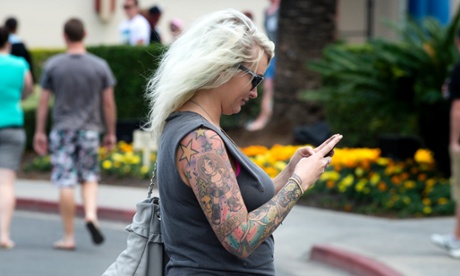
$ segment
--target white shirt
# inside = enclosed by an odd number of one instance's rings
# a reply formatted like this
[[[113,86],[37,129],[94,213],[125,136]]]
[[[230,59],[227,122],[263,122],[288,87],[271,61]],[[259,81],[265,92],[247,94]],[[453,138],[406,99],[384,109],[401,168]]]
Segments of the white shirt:
[[[144,45],[148,45],[150,41],[150,26],[147,20],[141,15],[137,14],[132,20],[126,19],[120,24],[119,29],[121,37],[121,41],[123,44],[136,45],[138,40],[142,40]]]

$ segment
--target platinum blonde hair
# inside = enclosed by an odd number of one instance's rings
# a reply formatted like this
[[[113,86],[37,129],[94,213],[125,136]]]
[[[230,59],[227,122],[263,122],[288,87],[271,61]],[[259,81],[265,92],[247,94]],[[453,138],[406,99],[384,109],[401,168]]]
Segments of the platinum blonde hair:
[[[257,29],[251,20],[242,13],[233,9],[228,9],[215,12],[203,17],[195,23],[174,42],[162,57],[158,68],[148,83],[146,95],[150,107],[149,120],[145,130],[151,131],[154,142],[158,142],[168,116],[179,108],[192,97],[197,90],[216,88],[227,82],[238,73],[237,65],[244,63],[255,65],[265,55],[269,62],[274,54],[274,45],[265,34]]]

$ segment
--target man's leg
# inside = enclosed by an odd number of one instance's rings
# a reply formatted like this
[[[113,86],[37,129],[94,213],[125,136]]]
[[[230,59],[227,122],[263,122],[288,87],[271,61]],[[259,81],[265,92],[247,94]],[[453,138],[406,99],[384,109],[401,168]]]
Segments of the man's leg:
[[[15,207],[15,201],[16,203],[14,188],[14,184],[16,177],[15,171],[8,169],[0,169],[0,246],[4,248],[13,248],[14,244],[10,237],[10,227],[13,214]]]
[[[263,82],[263,91],[261,105],[261,109],[259,114],[257,118],[251,123],[246,126],[247,131],[257,131],[263,129],[267,125],[270,120],[272,116],[273,110],[274,84],[275,73],[276,67],[276,58],[273,58],[270,63],[265,74],[265,79]]]
[[[62,238],[54,243],[53,248],[58,249],[71,250],[75,248],[74,218],[76,210],[74,188],[77,182],[77,175],[75,169],[75,147],[74,143],[75,139],[75,132],[71,131],[57,130],[52,130],[50,134],[50,150],[52,167],[51,178],[53,184],[59,188],[59,209],[63,225],[64,234]]]
[[[265,79],[263,83],[263,92],[261,104],[261,109],[259,114],[257,118],[245,128],[249,131],[257,131],[263,129],[267,124],[271,118],[273,110],[273,96],[274,82],[271,78],[269,79]]]
[[[456,202],[455,213],[455,225],[453,231],[449,234],[446,235],[434,234],[431,237],[432,242],[436,245],[443,249],[447,250],[450,256],[456,258],[460,258],[460,206],[458,203],[460,200],[460,153],[450,152],[451,164],[451,195],[452,199]]]
[[[54,246],[59,249],[71,249],[75,247],[74,219],[76,209],[74,195],[74,191],[73,187],[64,187],[60,189],[59,208],[64,230],[64,234],[63,238],[55,243]]]
[[[78,138],[78,153],[77,168],[79,176],[79,182],[82,183],[82,196],[84,207],[86,225],[91,235],[92,239],[95,244],[100,244],[105,240],[99,228],[97,214],[97,197],[99,174],[99,161],[98,157],[99,143],[99,134],[95,131],[79,131]]]
[[[455,220],[456,218],[454,234],[456,239],[459,240],[460,240],[460,204],[457,203],[456,206],[456,211]]]
[[[82,194],[83,202],[85,213],[85,221],[90,222],[97,222],[97,201],[98,183],[93,181],[88,181],[82,184]]]

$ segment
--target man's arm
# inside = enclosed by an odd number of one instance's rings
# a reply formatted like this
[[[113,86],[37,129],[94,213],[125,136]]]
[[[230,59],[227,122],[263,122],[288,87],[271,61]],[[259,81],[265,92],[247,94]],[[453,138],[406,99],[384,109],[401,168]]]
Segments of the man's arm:
[[[103,146],[107,147],[107,150],[111,150],[115,146],[116,142],[116,107],[114,97],[114,92],[113,87],[109,87],[104,90],[103,95],[103,110],[105,122],[106,132],[104,136],[103,142]]]
[[[47,154],[48,150],[48,144],[47,137],[45,132],[49,106],[49,102],[51,91],[46,89],[42,89],[40,97],[39,102],[37,109],[36,118],[36,125],[33,144],[35,150],[39,155],[43,155]]]

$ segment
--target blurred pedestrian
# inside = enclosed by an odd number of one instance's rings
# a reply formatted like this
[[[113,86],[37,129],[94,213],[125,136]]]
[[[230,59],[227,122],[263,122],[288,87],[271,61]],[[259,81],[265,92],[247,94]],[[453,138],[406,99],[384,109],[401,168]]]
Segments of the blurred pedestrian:
[[[450,113],[449,150],[451,165],[451,177],[450,181],[451,185],[451,196],[455,203],[455,224],[452,233],[443,235],[444,234],[433,234],[431,237],[432,242],[443,249],[447,250],[449,255],[454,258],[460,258],[460,175],[460,63],[457,63],[452,72],[448,84],[445,84],[443,94],[450,99],[451,103]],[[457,50],[460,51],[460,29],[455,40]]]
[[[9,37],[8,39],[11,46],[11,50],[10,53],[15,56],[22,57],[26,60],[29,66],[32,75],[32,79],[35,80],[35,77],[33,72],[33,68],[32,59],[29,51],[24,42],[19,38],[17,34],[18,26],[18,21],[17,19],[13,17],[8,17],[5,22],[5,26],[9,32]]]
[[[25,98],[32,92],[33,84],[29,66],[23,58],[10,55],[9,30],[5,27],[0,27],[0,247],[6,249],[14,248],[14,243],[11,239],[10,226],[15,207],[15,196],[14,185],[16,178],[16,172],[19,168],[26,141],[26,135],[23,126],[24,122],[23,113],[20,103],[21,99]]]
[[[264,75],[265,79],[263,85],[262,102],[261,100],[260,112],[257,118],[252,122],[247,125],[246,128],[249,131],[257,131],[263,129],[267,125],[271,118],[273,111],[273,101],[275,81],[276,61],[276,54],[271,61],[267,70]],[[265,10],[264,17],[264,26],[267,34],[270,39],[276,47],[277,43],[278,21],[280,0],[270,0],[270,6]]]
[[[150,27],[149,23],[144,16],[140,15],[139,4],[137,0],[124,0],[123,8],[126,14],[127,18],[120,23],[119,30],[121,38],[123,44],[133,45],[148,45],[150,41]]]
[[[179,18],[174,18],[170,21],[169,25],[172,41],[170,42],[173,42],[179,37],[182,32],[183,28],[183,21]]]
[[[64,26],[64,37],[68,52],[52,57],[46,62],[41,80],[42,90],[37,111],[36,128],[34,139],[34,150],[41,155],[48,153],[48,139],[45,132],[50,97],[54,94],[54,101],[52,117],[53,124],[49,137],[49,149],[51,157],[52,168],[51,179],[53,184],[59,188],[60,194],[59,206],[64,228],[64,236],[54,244],[54,248],[70,250],[75,249],[74,230],[74,220],[75,210],[74,187],[81,183],[86,225],[95,244],[101,244],[104,239],[99,229],[97,215],[97,194],[99,175],[99,165],[98,154],[100,133],[104,131],[105,120],[105,133],[102,144],[109,150],[116,144],[115,127],[116,111],[113,88],[115,84],[115,79],[106,61],[86,51],[83,40],[86,34],[82,21],[74,18],[67,21]]]
[[[157,6],[150,7],[146,14],[146,18],[149,24],[150,28],[150,44],[155,43],[162,43],[162,38],[160,32],[158,28],[158,24],[161,18],[162,13],[161,9]]]

